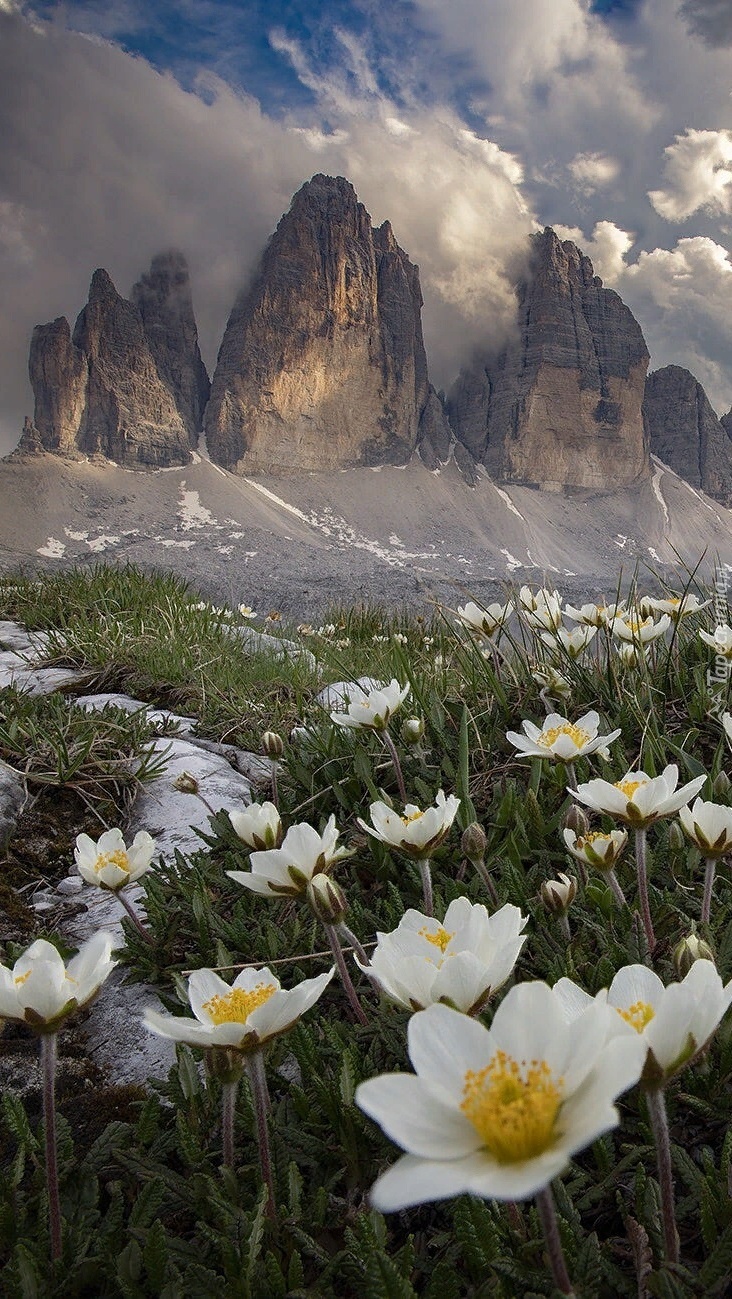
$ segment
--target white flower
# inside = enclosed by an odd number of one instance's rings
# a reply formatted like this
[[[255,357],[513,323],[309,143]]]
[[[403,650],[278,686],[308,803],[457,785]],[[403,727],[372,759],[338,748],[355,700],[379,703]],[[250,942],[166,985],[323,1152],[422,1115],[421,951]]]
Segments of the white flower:
[[[86,882],[114,892],[129,884],[134,883],[151,869],[151,862],[156,850],[155,840],[145,831],[138,832],[129,848],[126,847],[122,832],[118,827],[104,832],[96,843],[86,833],[77,836],[74,854],[78,872]]]
[[[609,605],[589,603],[583,605],[579,608],[566,604],[564,611],[565,615],[580,624],[597,628],[604,626],[614,617],[622,615],[625,608],[624,603],[614,603]]]
[[[282,827],[279,813],[275,805],[268,801],[262,804],[252,803],[243,812],[229,811],[229,817],[236,835],[249,847],[258,850],[272,849],[282,842]]]
[[[355,684],[351,687],[347,713],[330,713],[331,720],[338,725],[348,728],[383,730],[387,725],[390,718],[399,708],[411,690],[409,684],[403,687],[393,678],[389,684],[369,692]]]
[[[627,843],[628,835],[625,830],[614,830],[610,832],[596,831],[579,836],[571,828],[564,828],[563,837],[568,851],[577,859],[583,861],[601,871],[613,870]]]
[[[647,657],[647,652],[643,646],[636,644],[627,642],[623,642],[616,646],[616,658],[619,659],[623,666],[629,668],[634,668],[639,666]]]
[[[457,612],[462,624],[483,635],[491,637],[504,626],[514,611],[514,605],[510,601],[505,604],[493,603],[484,609],[473,602],[469,602],[463,607],[458,606]]]
[[[241,617],[248,619],[254,619],[258,616],[251,606],[243,603],[238,606],[238,611]]]
[[[712,961],[695,960],[683,981],[665,986],[657,975],[646,966],[638,964],[623,967],[614,977],[607,993],[598,994],[618,1016],[609,1023],[613,1041],[623,1040],[634,1033],[642,1042],[648,1054],[643,1076],[649,1085],[658,1086],[678,1072],[702,1050],[713,1034],[732,1001],[732,980],[725,987]],[[554,995],[563,1005],[565,1015],[570,1018],[584,1013],[595,1000],[570,980],[563,978],[553,988]]]
[[[552,665],[534,665],[531,672],[532,678],[540,687],[540,694],[549,696],[559,699],[569,699],[571,692],[571,684]]]
[[[519,598],[522,615],[527,623],[533,627],[554,631],[562,625],[561,597],[558,591],[551,591],[545,588],[540,588],[534,596],[529,587],[525,586],[520,589]]]
[[[632,612],[627,612],[621,616],[613,618],[610,624],[612,632],[622,640],[630,643],[644,645],[664,635],[671,625],[671,619],[668,614],[664,614],[656,624],[652,617],[643,618]]]
[[[705,857],[720,857],[732,851],[732,808],[697,798],[692,807],[682,807],[679,811],[679,819],[683,828],[689,839],[696,844]]]
[[[109,933],[100,930],[88,940],[67,966],[56,948],[44,939],[37,940],[19,957],[12,969],[0,965],[0,1019],[21,1020],[40,1033],[54,1031],[67,1016],[86,1004],[92,999],[117,963],[111,955],[117,940]]]
[[[599,716],[596,711],[590,711],[574,723],[558,714],[548,714],[541,728],[529,721],[522,722],[525,735],[513,732],[507,732],[507,739],[525,756],[535,756],[568,762],[603,749],[621,734],[620,728],[604,736],[598,736]]]
[[[679,767],[670,763],[659,776],[652,778],[642,771],[629,771],[617,783],[596,779],[580,785],[576,791],[571,791],[576,799],[593,810],[611,815],[637,828],[649,825],[658,819],[671,816],[698,794],[706,779],[704,775],[697,777],[677,790]]]
[[[418,1010],[437,1002],[444,1002],[465,1013],[476,1013],[493,993],[505,983],[512,971],[525,940],[522,930],[528,922],[517,907],[507,904],[490,916],[483,904],[473,904],[462,895],[449,904],[442,923],[413,909],[406,911],[395,931],[377,934],[377,944],[367,965],[356,956],[356,963],[378,985],[388,998],[407,1009]]]
[[[422,811],[416,805],[406,804],[402,816],[383,801],[372,802],[369,810],[372,826],[367,825],[361,818],[357,818],[359,825],[369,834],[389,846],[397,848],[413,859],[423,859],[431,856],[433,851],[442,843],[448,833],[459,807],[460,799],[453,795],[446,797],[441,789],[437,795],[434,805]]]
[[[575,879],[560,871],[558,878],[543,882],[540,887],[540,896],[545,907],[551,912],[557,914],[565,914],[569,909],[576,895],[577,889],[577,883]]]
[[[732,659],[732,628],[726,624],[720,624],[716,627],[713,636],[703,630],[699,630],[699,635],[702,640],[713,649],[717,655],[724,657],[728,659]]]
[[[683,597],[673,596],[661,598],[644,597],[642,601],[643,611],[656,612],[666,614],[675,622],[688,615],[699,612],[710,604],[710,600],[700,603],[697,596],[692,593],[686,593]]]
[[[469,1192],[486,1199],[521,1200],[537,1194],[564,1170],[573,1155],[619,1123],[613,1100],[638,1080],[645,1053],[633,1039],[607,1041],[607,1008],[593,1005],[573,1022],[567,1022],[550,989],[543,983],[527,983],[512,988],[498,1007],[489,1031],[478,1021],[439,1004],[413,1015],[408,1026],[409,1055],[416,1074],[381,1075],[358,1086],[355,1102],[407,1153],[376,1182],[370,1197],[377,1210],[392,1211]]]
[[[302,982],[292,990],[285,990],[268,968],[244,969],[230,986],[210,969],[197,970],[190,975],[188,983],[189,1002],[195,1019],[165,1015],[149,1007],[144,1013],[143,1022],[150,1031],[173,1040],[205,1048],[215,1047],[244,1052],[260,1049],[265,1042],[287,1031],[316,1002],[336,971],[333,966],[329,972]]]
[[[555,633],[545,631],[541,635],[541,640],[555,653],[559,655],[564,652],[572,659],[577,659],[586,649],[596,634],[597,628],[588,625],[575,627],[570,630],[560,626]]]
[[[297,896],[305,892],[308,883],[315,874],[328,870],[339,860],[351,854],[349,849],[336,846],[339,832],[335,827],[335,816],[331,815],[322,835],[306,822],[293,825],[287,832],[281,847],[250,853],[250,872],[226,871],[228,876],[252,891],[267,896]]]

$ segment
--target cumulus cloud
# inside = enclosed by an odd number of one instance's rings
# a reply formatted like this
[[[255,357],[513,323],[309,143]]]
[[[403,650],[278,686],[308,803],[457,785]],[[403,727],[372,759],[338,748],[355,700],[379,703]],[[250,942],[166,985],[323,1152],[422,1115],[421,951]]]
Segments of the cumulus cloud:
[[[732,405],[732,372],[728,361],[732,350],[732,316],[728,307],[732,296],[732,261],[727,250],[709,237],[696,236],[682,239],[670,250],[658,248],[640,254],[635,264],[628,266],[617,285],[628,304],[642,323],[645,336],[652,355],[652,367],[673,363],[687,367],[704,386],[711,403],[718,413],[725,413]]]
[[[687,129],[683,134],[677,135],[673,143],[665,148],[664,188],[649,192],[649,199],[660,215],[671,221],[684,221],[700,209],[713,214],[732,214],[732,130],[703,130]]]
[[[687,22],[690,32],[700,37],[707,45],[715,47],[732,45],[732,8],[728,0],[684,0],[679,11]]]
[[[620,163],[616,158],[598,153],[577,153],[568,164],[568,170],[577,188],[581,193],[590,194],[608,185],[617,178],[620,172]]]

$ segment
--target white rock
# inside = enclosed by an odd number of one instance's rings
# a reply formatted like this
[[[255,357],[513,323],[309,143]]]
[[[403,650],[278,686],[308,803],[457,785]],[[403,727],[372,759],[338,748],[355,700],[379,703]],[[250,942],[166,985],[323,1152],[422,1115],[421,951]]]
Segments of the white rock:
[[[104,709],[107,705],[112,705],[131,714],[144,711],[153,726],[176,724],[180,733],[188,735],[195,727],[198,719],[179,715],[167,709],[157,709],[146,703],[122,694],[110,693],[79,695],[73,702],[87,711],[96,711]]]

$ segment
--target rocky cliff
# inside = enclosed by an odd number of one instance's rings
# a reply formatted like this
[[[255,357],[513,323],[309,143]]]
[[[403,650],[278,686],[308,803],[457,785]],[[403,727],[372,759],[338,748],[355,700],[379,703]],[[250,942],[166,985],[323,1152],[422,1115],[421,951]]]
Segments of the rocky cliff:
[[[449,395],[449,415],[456,437],[495,479],[555,489],[570,487],[609,490],[630,484],[649,472],[649,458],[642,417],[644,384],[649,355],[639,325],[617,294],[604,288],[591,263],[571,242],[561,242],[550,227],[533,237],[529,273],[518,289],[518,320],[515,334],[499,357],[477,363],[463,371]]]
[[[132,287],[130,298],[140,313],[147,341],[160,377],[170,390],[189,436],[191,446],[195,446],[203,423],[203,414],[210,394],[210,381],[200,353],[191,293],[188,265],[182,253],[172,250],[154,257],[149,271]]]
[[[174,380],[173,327],[166,330],[167,352],[156,322],[166,317],[163,295],[157,294],[157,312],[149,305],[153,296],[148,287],[143,288],[153,339],[151,346],[139,308],[119,295],[107,272],[99,268],[92,278],[88,303],[78,317],[73,334],[65,317],[35,328],[30,346],[29,373],[35,399],[34,422],[26,425],[20,444],[21,451],[45,450],[67,454],[101,454],[129,467],[161,467],[188,463],[195,434],[183,420],[178,404],[190,412],[185,393],[200,380],[200,374],[181,362],[181,369],[191,380],[180,394]],[[185,311],[181,311],[178,337],[191,330]],[[189,359],[197,354],[194,323]],[[153,348],[162,359],[159,368]]]
[[[732,441],[723,422],[718,419],[707,398],[702,386],[688,370],[675,365],[669,365],[651,373],[646,382],[643,411],[651,452],[692,485],[703,490],[726,505],[732,505]]]
[[[253,284],[241,295],[230,316],[218,357],[205,424],[208,449],[215,462],[240,472],[315,470],[406,461],[422,436],[427,462],[446,459],[451,438],[443,408],[429,384],[421,327],[421,296],[418,271],[397,243],[388,222],[376,229],[347,179],[317,175],[300,189],[267,246]]]

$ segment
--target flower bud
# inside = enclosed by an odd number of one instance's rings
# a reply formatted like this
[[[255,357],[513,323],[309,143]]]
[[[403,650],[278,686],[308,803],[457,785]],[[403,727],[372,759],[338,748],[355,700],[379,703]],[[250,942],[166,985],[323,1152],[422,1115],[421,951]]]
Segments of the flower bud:
[[[347,910],[347,903],[344,892],[338,884],[327,875],[321,872],[312,877],[307,886],[307,899],[314,914],[322,922],[327,925],[337,925],[343,918]]]
[[[195,777],[186,771],[183,771],[173,782],[173,787],[180,792],[195,795],[199,794],[199,784]]]
[[[486,848],[486,835],[481,826],[475,821],[468,825],[463,833],[461,841],[461,851],[470,861],[483,860]]]
[[[724,771],[720,770],[715,779],[712,786],[713,799],[722,803],[728,802],[730,794],[732,790],[732,783],[727,775]]]
[[[540,891],[541,899],[547,910],[554,914],[565,914],[568,910],[576,895],[577,889],[577,881],[560,871],[558,879],[544,882],[541,886]]]
[[[695,961],[702,959],[714,961],[714,954],[710,946],[693,931],[678,943],[673,952],[673,962],[675,970],[679,979],[683,979],[688,973]]]
[[[590,825],[589,818],[581,807],[577,804],[573,804],[567,813],[564,820],[564,828],[572,830],[578,838],[582,838],[589,833]]]
[[[271,731],[267,731],[263,734],[261,743],[263,753],[272,760],[276,760],[282,757],[284,750],[284,742],[281,736]]]
[[[686,840],[681,826],[678,821],[673,821],[669,827],[668,834],[668,846],[670,851],[674,853],[679,853],[684,851],[686,847]]]
[[[423,719],[419,718],[410,718],[404,720],[401,729],[401,737],[404,743],[410,745],[416,745],[423,736],[425,727]]]

